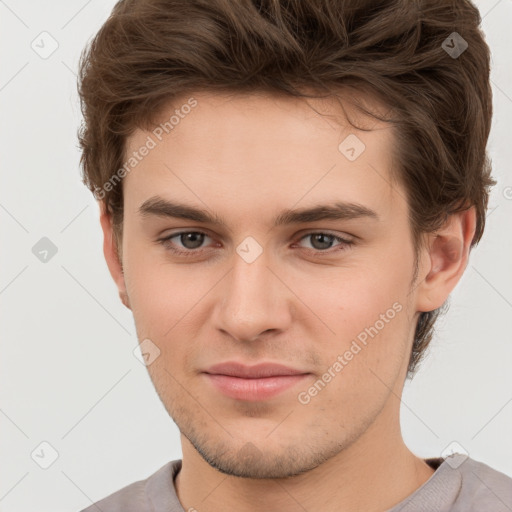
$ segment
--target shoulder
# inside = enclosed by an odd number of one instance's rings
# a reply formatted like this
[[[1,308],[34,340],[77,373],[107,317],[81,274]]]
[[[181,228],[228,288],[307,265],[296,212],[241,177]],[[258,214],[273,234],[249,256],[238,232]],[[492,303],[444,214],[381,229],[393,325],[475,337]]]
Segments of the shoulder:
[[[167,463],[146,479],[134,482],[100,500],[79,512],[98,512],[99,509],[103,512],[153,512],[155,500],[163,499],[170,503],[176,495],[174,490],[173,479],[175,475],[181,466],[181,460],[175,460]]]
[[[146,480],[141,480],[128,485],[91,505],[80,512],[98,512],[99,509],[103,512],[146,512],[151,510],[145,491]]]
[[[471,458],[467,458],[458,468],[461,474],[462,485],[460,493],[463,503],[471,504],[471,510],[492,510],[496,512],[512,510],[512,478],[486,464]]]

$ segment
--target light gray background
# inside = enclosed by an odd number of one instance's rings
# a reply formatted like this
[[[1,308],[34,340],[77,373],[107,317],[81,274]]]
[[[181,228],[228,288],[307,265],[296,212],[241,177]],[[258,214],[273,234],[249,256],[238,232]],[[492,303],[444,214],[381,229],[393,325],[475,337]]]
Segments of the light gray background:
[[[76,133],[80,120],[75,77],[80,50],[105,21],[115,2],[111,0],[36,1],[0,0],[0,145],[2,184],[0,191],[1,251],[0,296],[1,312],[1,357],[0,418],[2,462],[0,466],[0,512],[76,511],[134,481],[147,477],[169,460],[181,457],[178,431],[160,403],[144,367],[132,354],[137,344],[131,313],[121,304],[103,258],[97,205],[80,180]],[[481,0],[476,2],[484,18],[483,27],[494,56],[492,74],[495,114],[489,147],[498,184],[492,193],[485,238],[473,253],[464,278],[452,295],[450,312],[439,324],[438,335],[419,374],[406,387],[403,402],[403,434],[411,449],[421,456],[438,456],[455,440],[472,456],[512,476],[512,375],[512,228],[512,145],[510,141],[512,118],[512,0]],[[31,251],[41,237],[48,237],[59,251],[44,264]],[[39,33],[47,31],[59,46],[50,57],[43,59],[31,48],[32,40],[48,51],[53,41]],[[38,464],[50,461],[51,449],[39,446],[46,440],[60,455],[48,469],[42,469]]]

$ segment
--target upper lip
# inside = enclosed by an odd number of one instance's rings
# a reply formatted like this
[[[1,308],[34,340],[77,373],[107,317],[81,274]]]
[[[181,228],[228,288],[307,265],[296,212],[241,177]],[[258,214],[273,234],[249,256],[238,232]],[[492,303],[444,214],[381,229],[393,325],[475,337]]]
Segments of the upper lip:
[[[262,378],[276,376],[284,376],[305,374],[308,373],[300,370],[291,368],[280,364],[272,363],[263,363],[251,366],[235,362],[226,362],[214,365],[205,370],[205,373],[211,374],[232,376],[242,378]]]

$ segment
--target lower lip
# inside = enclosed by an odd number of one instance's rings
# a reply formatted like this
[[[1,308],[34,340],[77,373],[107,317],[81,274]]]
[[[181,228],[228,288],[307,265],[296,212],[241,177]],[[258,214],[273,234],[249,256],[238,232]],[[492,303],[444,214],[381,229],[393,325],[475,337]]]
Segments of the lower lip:
[[[302,381],[308,374],[291,375],[249,379],[245,378],[241,378],[224,375],[212,374],[205,373],[206,376],[213,385],[225,395],[235,399],[250,401],[258,401],[268,399],[281,393]]]

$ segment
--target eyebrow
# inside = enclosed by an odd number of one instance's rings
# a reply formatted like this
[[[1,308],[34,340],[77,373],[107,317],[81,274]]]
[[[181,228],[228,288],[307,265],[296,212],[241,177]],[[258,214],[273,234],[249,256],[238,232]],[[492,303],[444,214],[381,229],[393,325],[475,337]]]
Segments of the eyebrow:
[[[362,218],[379,219],[378,214],[373,210],[359,203],[345,202],[336,202],[328,205],[321,205],[300,209],[289,209],[281,211],[273,220],[273,226],[278,226],[314,222],[324,220],[350,220]],[[143,217],[154,216],[161,217],[178,218],[207,224],[218,225],[229,229],[225,221],[220,217],[205,210],[174,201],[170,201],[158,196],[154,196],[145,201],[139,208],[139,212]]]

